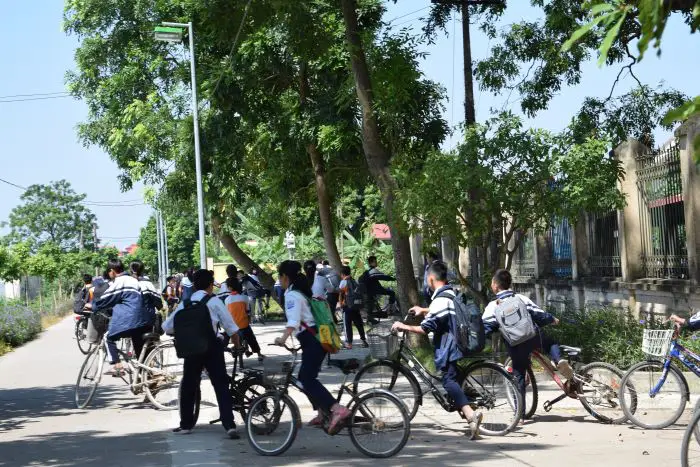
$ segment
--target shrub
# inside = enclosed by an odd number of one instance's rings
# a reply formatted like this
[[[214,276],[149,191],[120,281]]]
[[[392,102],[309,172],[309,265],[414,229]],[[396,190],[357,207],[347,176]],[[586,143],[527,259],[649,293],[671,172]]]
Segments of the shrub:
[[[34,338],[41,330],[41,316],[39,312],[23,305],[15,303],[0,302],[0,341],[3,341],[11,346],[18,346]]]

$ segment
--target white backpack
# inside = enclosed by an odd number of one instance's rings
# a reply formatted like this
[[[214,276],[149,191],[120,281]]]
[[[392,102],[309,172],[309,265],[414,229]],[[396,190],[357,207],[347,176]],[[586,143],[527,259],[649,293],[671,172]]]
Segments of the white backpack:
[[[499,329],[506,342],[512,347],[527,341],[531,339],[537,335],[537,329],[524,301],[515,295],[498,300],[494,315],[499,325]]]

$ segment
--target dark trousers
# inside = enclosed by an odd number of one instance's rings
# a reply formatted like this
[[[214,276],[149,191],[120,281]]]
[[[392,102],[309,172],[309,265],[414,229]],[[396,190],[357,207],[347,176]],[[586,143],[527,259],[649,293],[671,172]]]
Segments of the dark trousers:
[[[542,330],[538,329],[538,335],[523,343],[513,347],[507,346],[510,357],[512,361],[513,373],[514,378],[524,400],[525,400],[525,379],[526,371],[530,363],[530,355],[533,350],[548,352],[552,360],[556,363],[561,359],[561,355],[558,343],[544,334]]]
[[[353,332],[352,328],[354,324],[357,329],[361,339],[363,342],[365,339],[365,333],[363,321],[359,307],[353,307],[343,306],[344,319],[344,323],[346,338],[346,342],[351,345],[353,341]]]
[[[338,324],[336,313],[336,309],[339,299],[339,294],[337,293],[327,293],[327,294],[326,298],[330,308],[331,312],[332,318],[335,324]]]
[[[153,329],[152,325],[142,327],[129,330],[107,337],[107,350],[110,357],[110,364],[115,364],[120,362],[117,344],[118,341],[123,338],[130,338],[134,349],[135,358],[140,358],[144,345],[143,334],[150,333]]]
[[[319,408],[326,412],[330,412],[331,407],[336,403],[335,399],[325,387],[321,383],[318,379],[318,375],[326,354],[320,343],[309,330],[301,332],[297,337],[302,349],[302,361],[298,377],[298,379],[302,384],[306,394],[314,408]]]
[[[229,379],[227,375],[223,351],[220,343],[211,346],[210,350],[204,355],[184,358],[183,375],[180,386],[180,428],[185,429],[192,429],[195,424],[193,417],[196,394],[200,387],[202,370],[206,369],[215,392],[219,409],[220,417],[224,429],[228,430],[235,427],[232,404],[232,399],[229,387]]]
[[[261,349],[252,328],[250,326],[240,329],[239,330],[239,334],[241,338],[245,339],[249,346],[251,351],[254,353],[259,354],[261,353]]]
[[[458,381],[460,375],[457,367],[456,362],[450,362],[442,377],[442,383],[444,388],[455,404],[455,406],[461,410],[464,406],[468,405],[470,401],[462,389]]]

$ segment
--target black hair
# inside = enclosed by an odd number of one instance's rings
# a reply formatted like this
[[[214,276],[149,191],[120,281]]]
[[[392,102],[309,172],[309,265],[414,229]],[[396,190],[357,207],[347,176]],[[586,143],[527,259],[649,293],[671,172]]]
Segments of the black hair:
[[[120,274],[124,272],[124,266],[121,260],[117,258],[111,258],[113,259],[109,259],[107,267],[108,270],[113,270],[118,274]]]
[[[227,286],[230,291],[234,291],[238,293],[242,293],[242,286],[239,280],[235,277],[228,277],[225,282]]]
[[[372,263],[376,263],[377,261],[377,257],[373,255],[372,255],[367,258],[367,260],[368,264]]]
[[[109,273],[109,269],[105,269],[102,274],[102,278],[106,281],[109,281],[110,279]]]
[[[352,269],[348,266],[342,266],[341,269],[341,274],[347,276],[351,276],[352,271],[350,270]]]
[[[440,259],[439,255],[436,251],[432,250],[427,253],[427,258],[429,262],[435,261]]]
[[[84,274],[83,276],[83,280],[84,284],[90,284],[92,281],[92,276],[88,274]]]
[[[174,278],[175,280],[174,276],[171,275],[166,278],[166,282],[169,282],[173,280]]]
[[[226,271],[227,277],[231,278],[232,277],[236,277],[238,270],[236,266],[232,264],[230,264],[226,267]]]
[[[143,276],[144,270],[144,265],[142,261],[138,260],[135,260],[130,263],[130,270],[132,274],[138,278],[139,277]]]
[[[200,269],[193,273],[192,282],[195,290],[205,290],[212,286],[214,282],[214,275],[209,271],[205,269]]]
[[[189,268],[185,273],[186,277],[192,282],[194,281],[194,276],[195,272],[193,268]]]
[[[322,264],[325,266],[329,266],[330,264],[329,260],[323,260]]]
[[[308,260],[304,262],[303,268],[304,272],[309,280],[312,281],[316,273],[316,265],[315,261],[311,260]]]
[[[509,290],[512,285],[512,275],[508,270],[504,269],[499,269],[494,273],[493,280],[498,286],[502,290]]]
[[[299,262],[291,260],[285,260],[278,266],[278,272],[280,276],[284,275],[288,277],[291,285],[293,289],[303,294],[309,298],[313,297],[312,296],[311,288],[306,277],[301,274],[302,267]]]
[[[428,274],[434,276],[437,281],[443,282],[447,282],[447,273],[448,269],[446,264],[443,261],[437,260],[430,264],[428,271]]]

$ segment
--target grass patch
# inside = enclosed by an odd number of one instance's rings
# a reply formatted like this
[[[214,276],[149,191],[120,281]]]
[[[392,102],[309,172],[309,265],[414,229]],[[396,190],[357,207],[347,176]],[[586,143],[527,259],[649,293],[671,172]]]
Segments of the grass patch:
[[[13,349],[10,345],[5,342],[3,341],[5,340],[0,340],[0,356],[1,356],[12,351]]]

